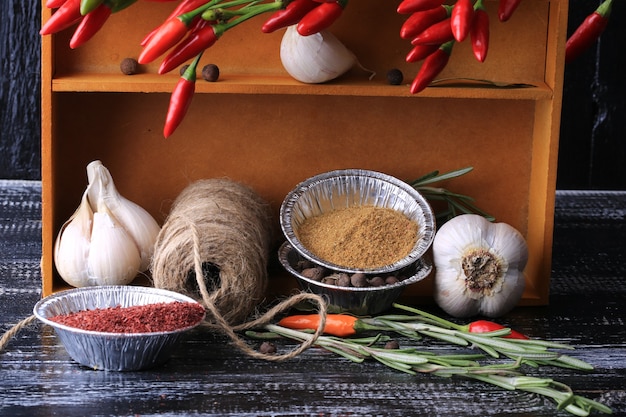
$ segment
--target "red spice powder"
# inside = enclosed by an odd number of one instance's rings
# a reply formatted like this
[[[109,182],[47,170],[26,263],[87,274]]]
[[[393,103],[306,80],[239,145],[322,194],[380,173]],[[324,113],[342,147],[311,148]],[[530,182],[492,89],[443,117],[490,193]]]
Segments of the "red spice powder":
[[[182,302],[164,302],[137,306],[125,307],[120,306],[81,311],[68,314],[50,317],[49,320],[71,327],[86,330],[110,333],[147,333],[171,331],[191,326],[199,322],[202,318],[205,312],[204,308],[198,303]]]

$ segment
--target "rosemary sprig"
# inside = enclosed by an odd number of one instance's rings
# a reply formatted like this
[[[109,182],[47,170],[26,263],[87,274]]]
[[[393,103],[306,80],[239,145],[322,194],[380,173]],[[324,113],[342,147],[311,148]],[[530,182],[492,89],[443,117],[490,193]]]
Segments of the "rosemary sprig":
[[[430,337],[449,343],[461,346],[471,346],[479,349],[494,358],[507,357],[533,367],[550,366],[586,371],[593,370],[593,366],[587,362],[550,349],[573,350],[573,346],[539,339],[510,339],[502,337],[510,333],[510,329],[503,329],[486,333],[471,333],[465,327],[424,311],[414,308],[395,303],[393,307],[414,314],[408,315],[386,315],[370,318],[359,319],[365,324],[379,329],[398,332],[407,337],[411,337],[411,332]]]
[[[443,201],[447,203],[447,209],[436,214],[437,223],[442,224],[446,221],[460,214],[466,214],[471,213],[480,215],[491,221],[495,221],[495,217],[487,213],[476,206],[472,197],[452,192],[444,188],[439,187],[435,187],[428,185],[438,182],[459,177],[473,170],[473,166],[460,169],[441,174],[437,171],[433,171],[408,183],[428,200],[433,201]]]
[[[316,339],[314,344],[354,362],[361,363],[368,359],[372,359],[392,369],[413,375],[420,373],[432,374],[442,377],[462,377],[480,381],[509,390],[518,390],[530,392],[550,398],[557,403],[557,408],[578,416],[587,416],[594,410],[608,414],[612,412],[610,408],[600,403],[574,394],[569,386],[551,379],[525,376],[518,369],[523,359],[510,362],[482,365],[476,361],[485,355],[451,354],[443,355],[431,352],[417,350],[413,348],[395,349],[387,349],[375,346],[376,342],[387,341],[387,336],[378,336],[354,339],[329,336],[321,336]],[[276,325],[270,324],[265,326],[265,332],[247,331],[246,336],[257,339],[264,339],[282,337],[300,342],[312,340],[313,333],[295,330]]]

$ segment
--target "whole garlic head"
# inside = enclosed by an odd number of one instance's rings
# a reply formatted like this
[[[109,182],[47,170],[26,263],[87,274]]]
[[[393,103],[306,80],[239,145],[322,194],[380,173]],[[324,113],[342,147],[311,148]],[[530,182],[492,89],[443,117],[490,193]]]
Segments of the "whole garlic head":
[[[492,223],[481,216],[473,214],[464,214],[455,217],[444,224],[438,231],[433,242],[433,257],[436,270],[434,295],[436,303],[449,314],[456,317],[468,317],[480,314],[489,317],[498,317],[510,311],[521,298],[525,285],[524,269],[528,259],[528,248],[525,240],[519,231],[505,223]]]
[[[280,49],[280,57],[284,68],[293,78],[304,83],[322,83],[336,78],[342,75],[352,68],[357,62],[355,55],[330,32],[326,30],[307,36],[299,35],[295,25],[287,28],[283,36]]]
[[[145,209],[121,196],[116,188],[110,173],[99,161],[94,161],[87,166],[89,183],[82,197],[80,206],[61,228],[57,236],[54,251],[54,259],[57,270],[62,279],[72,286],[81,287],[99,285],[128,285],[139,273],[148,269],[160,227],[156,221]]]

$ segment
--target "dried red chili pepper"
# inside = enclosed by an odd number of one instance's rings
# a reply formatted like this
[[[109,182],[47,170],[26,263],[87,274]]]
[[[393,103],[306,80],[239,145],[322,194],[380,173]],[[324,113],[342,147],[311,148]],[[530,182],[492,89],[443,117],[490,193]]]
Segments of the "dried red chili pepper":
[[[400,37],[403,39],[411,39],[418,35],[426,29],[434,24],[443,20],[450,16],[452,8],[451,6],[441,5],[434,8],[413,13],[411,15],[402,25],[400,31]]]
[[[223,25],[208,24],[190,32],[188,37],[179,43],[164,59],[159,68],[158,73],[163,74],[168,72],[191,59],[213,45],[223,33],[224,29]]]
[[[355,335],[358,331],[356,327],[360,321],[356,317],[344,314],[327,314],[323,333],[341,337]],[[319,326],[320,320],[320,316],[316,314],[311,314],[307,315],[295,315],[286,317],[279,321],[278,325],[291,329],[298,330],[316,330]]]
[[[449,41],[442,45],[434,52],[426,58],[410,87],[410,92],[413,94],[420,92],[426,88],[445,67],[449,60],[454,41]]]
[[[414,46],[405,58],[406,62],[411,63],[419,61],[426,58],[438,49],[442,45],[436,44],[419,44]]]
[[[44,36],[47,35],[57,33],[79,22],[84,17],[80,12],[80,6],[81,0],[68,0],[60,6],[45,23],[40,31],[40,35]]]
[[[145,45],[138,59],[139,64],[147,64],[154,61],[160,56],[179,42],[187,34],[189,26],[194,16],[184,14],[176,17],[170,18],[162,24]]]
[[[261,29],[262,33],[271,33],[281,28],[296,24],[309,12],[319,5],[319,2],[315,0],[292,0],[282,9],[275,12],[266,20]]]
[[[450,22],[450,17],[443,20],[432,25],[423,31],[410,42],[414,45],[423,44],[443,44],[454,39]]]
[[[206,4],[207,0],[182,0],[172,11],[165,20],[166,23],[170,19],[194,10],[203,5]],[[145,46],[150,39],[159,29],[161,25],[159,25],[147,34],[144,38],[140,43],[141,46]]]
[[[411,14],[416,12],[423,11],[437,7],[442,5],[445,2],[442,0],[404,0],[397,6],[397,13],[402,14]]]
[[[485,333],[505,329],[506,327],[500,324],[493,322],[485,320],[479,320],[471,323],[467,325],[467,330],[471,333]],[[511,330],[509,334],[502,337],[512,339],[530,339],[525,335],[515,330]]]
[[[474,9],[472,0],[457,0],[451,11],[451,18],[450,22],[453,35],[456,40],[460,42],[464,40],[469,34],[474,17]]]
[[[514,12],[521,2],[521,0],[500,0],[498,7],[498,15],[500,22],[504,22],[508,21]]]
[[[587,16],[568,39],[566,43],[565,62],[568,63],[573,61],[589,48],[597,40],[607,27],[612,7],[613,0],[605,0],[594,12]]]
[[[45,7],[48,8],[58,8],[62,6],[67,0],[47,0],[45,4]]]
[[[72,49],[77,48],[88,41],[90,39],[102,28],[112,13],[111,9],[108,5],[103,3],[94,10],[85,15],[74,32],[69,44]]]
[[[196,69],[199,61],[202,54],[199,54],[184,72],[180,78],[171,95],[163,131],[164,138],[168,138],[173,133],[183,120],[189,108],[195,92],[196,78]]]
[[[299,34],[303,36],[308,36],[319,32],[331,26],[341,15],[349,0],[338,0],[331,2],[323,2],[303,16],[296,27]]]
[[[481,7],[475,10],[474,22],[473,23],[470,32],[470,41],[474,55],[479,62],[484,62],[486,58],[488,50],[490,30],[489,25],[489,16],[485,9]]]

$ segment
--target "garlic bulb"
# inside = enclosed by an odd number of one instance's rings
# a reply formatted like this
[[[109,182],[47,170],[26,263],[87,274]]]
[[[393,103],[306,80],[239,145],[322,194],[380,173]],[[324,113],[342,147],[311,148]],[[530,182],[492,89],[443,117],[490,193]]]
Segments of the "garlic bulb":
[[[94,161],[87,166],[89,183],[82,197],[80,206],[61,228],[55,243],[54,258],[57,270],[62,279],[76,287],[99,285],[124,285],[130,283],[139,273],[148,269],[156,240],[160,228],[155,219],[143,208],[121,196],[117,190],[110,174],[100,161]]]
[[[293,78],[304,83],[322,83],[336,78],[344,74],[357,63],[356,56],[330,32],[326,30],[307,36],[300,35],[294,25],[287,28],[283,36],[280,49],[280,58],[285,69]]]
[[[433,256],[436,269],[434,295],[436,303],[449,314],[456,317],[468,317],[480,314],[489,317],[497,317],[507,313],[516,305],[521,298],[525,285],[524,269],[528,259],[528,248],[525,239],[516,229],[506,223],[492,223],[481,216],[473,214],[464,214],[455,217],[444,224],[438,231],[433,242]]]

